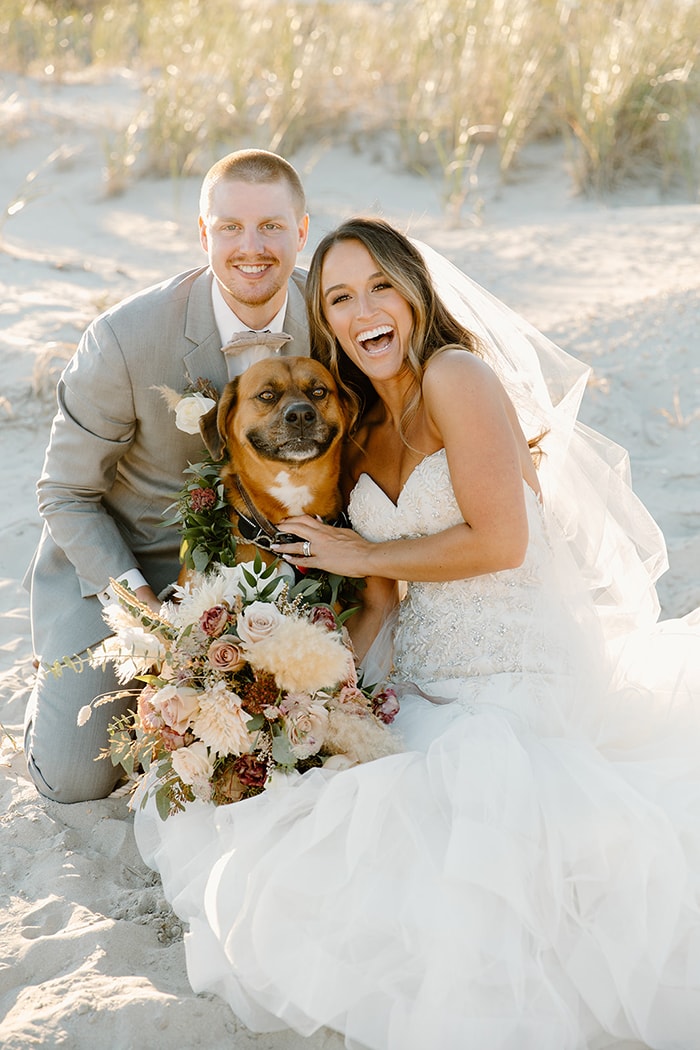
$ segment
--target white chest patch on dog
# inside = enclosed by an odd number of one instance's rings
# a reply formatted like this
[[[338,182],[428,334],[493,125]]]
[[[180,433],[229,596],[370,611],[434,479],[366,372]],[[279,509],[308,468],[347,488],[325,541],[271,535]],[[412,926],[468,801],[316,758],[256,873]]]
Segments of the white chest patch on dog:
[[[285,506],[288,514],[293,515],[301,514],[311,498],[312,494],[308,486],[295,483],[291,480],[290,475],[287,471],[280,471],[273,484],[269,489],[269,494]]]

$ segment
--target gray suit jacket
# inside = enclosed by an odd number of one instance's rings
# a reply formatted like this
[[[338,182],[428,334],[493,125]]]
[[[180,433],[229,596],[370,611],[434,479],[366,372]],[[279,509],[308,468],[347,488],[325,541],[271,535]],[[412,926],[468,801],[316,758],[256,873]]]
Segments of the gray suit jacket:
[[[157,593],[177,576],[180,538],[175,529],[163,527],[163,514],[183,484],[183,469],[202,459],[203,443],[198,435],[186,435],[176,428],[173,415],[156,386],[166,386],[181,391],[201,376],[221,391],[227,381],[227,370],[214,317],[211,296],[212,274],[208,267],[186,272],[128,298],[99,317],[89,326],[58,384],[58,406],[38,487],[39,509],[45,523],[42,536],[25,581],[30,590],[34,652],[47,663],[95,644],[109,633],[101,615],[102,606],[95,596],[106,588],[110,579],[137,565]],[[294,339],[284,348],[287,354],[309,354],[304,295],[305,273],[297,269],[290,280],[285,330]]]

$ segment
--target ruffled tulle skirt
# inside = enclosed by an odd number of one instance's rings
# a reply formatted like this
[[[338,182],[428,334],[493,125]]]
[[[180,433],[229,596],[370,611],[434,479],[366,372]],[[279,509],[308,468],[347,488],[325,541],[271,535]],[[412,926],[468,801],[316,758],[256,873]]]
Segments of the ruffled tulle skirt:
[[[677,681],[656,692],[625,687],[605,697],[591,696],[587,718],[562,718],[563,698],[582,685],[551,676],[503,674],[480,679],[421,684],[448,703],[435,704],[408,689],[396,724],[406,752],[344,771],[313,770],[302,777],[280,778],[261,796],[221,808],[197,802],[163,823],[150,804],[135,814],[136,841],[146,862],[160,872],[167,898],[189,928],[186,939],[189,978],[195,990],[215,992],[256,1032],[291,1027],[304,1035],[326,1025],[345,1034],[347,1046],[387,1050],[596,1050],[630,1039],[660,1050],[696,1050],[700,1045],[700,711],[700,700]]]

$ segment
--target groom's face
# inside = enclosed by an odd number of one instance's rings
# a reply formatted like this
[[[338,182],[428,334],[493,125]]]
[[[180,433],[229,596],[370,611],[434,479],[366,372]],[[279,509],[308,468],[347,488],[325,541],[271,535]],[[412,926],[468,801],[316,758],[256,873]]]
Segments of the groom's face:
[[[287,283],[296,264],[297,255],[306,242],[308,230],[308,215],[298,215],[291,189],[285,180],[263,183],[250,183],[237,180],[223,180],[213,188],[210,199],[209,214],[199,219],[201,244],[208,255],[210,265],[226,302],[241,320],[253,328],[263,328],[283,306],[287,292]]]

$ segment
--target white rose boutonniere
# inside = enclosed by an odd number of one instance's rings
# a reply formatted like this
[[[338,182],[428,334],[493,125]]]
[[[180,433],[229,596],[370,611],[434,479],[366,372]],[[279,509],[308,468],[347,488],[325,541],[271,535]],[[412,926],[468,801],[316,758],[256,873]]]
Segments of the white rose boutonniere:
[[[218,393],[211,383],[205,379],[199,378],[181,394],[168,386],[157,386],[153,388],[159,392],[166,402],[169,408],[175,415],[175,422],[178,429],[187,434],[194,435],[199,434],[199,421],[205,414],[217,404]]]
[[[199,419],[217,404],[214,400],[199,392],[195,392],[182,397],[174,407],[176,427],[185,433],[194,435],[199,433]]]

